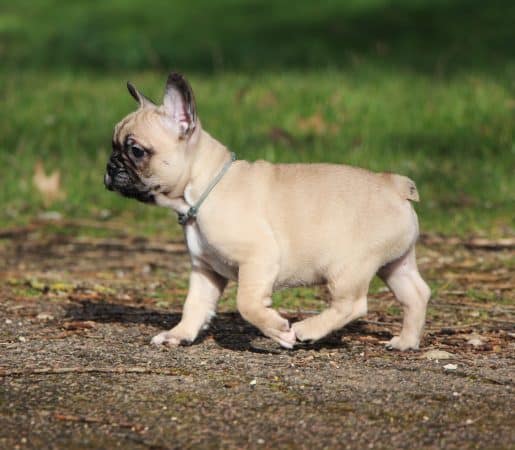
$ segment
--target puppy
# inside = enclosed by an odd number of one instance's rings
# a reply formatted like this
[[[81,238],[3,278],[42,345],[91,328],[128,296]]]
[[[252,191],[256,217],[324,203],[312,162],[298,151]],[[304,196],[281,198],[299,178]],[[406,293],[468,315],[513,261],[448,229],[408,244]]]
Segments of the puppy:
[[[387,346],[397,350],[418,349],[430,290],[418,272],[415,256],[415,244],[419,231],[417,217],[411,203],[419,198],[414,182],[404,176],[387,173],[376,173],[343,165],[321,164],[272,164],[265,161],[250,162],[232,159],[228,148],[204,131],[198,118],[192,89],[183,76],[173,72],[168,78],[162,105],[156,105],[129,83],[128,90],[140,106],[115,126],[112,145],[113,149],[104,179],[106,188],[143,202],[171,208],[179,214],[191,259],[189,289],[180,323],[171,330],[160,333],[151,340],[155,344],[175,345],[193,341],[214,315],[217,302],[229,278],[238,282],[237,307],[243,318],[284,347],[292,348],[297,341],[315,341],[366,314],[368,285],[377,272],[404,308],[403,326],[399,336],[393,337]],[[281,288],[326,283],[332,296],[331,306],[319,314],[291,325],[271,307],[273,291]]]

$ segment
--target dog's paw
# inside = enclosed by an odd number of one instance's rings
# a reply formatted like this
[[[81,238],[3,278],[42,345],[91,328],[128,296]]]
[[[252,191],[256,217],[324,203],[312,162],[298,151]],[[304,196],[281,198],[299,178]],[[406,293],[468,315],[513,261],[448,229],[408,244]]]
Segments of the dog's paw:
[[[164,345],[169,346],[178,346],[182,344],[187,344],[191,343],[194,339],[189,336],[183,335],[173,330],[162,332],[152,338],[151,343],[158,346]]]
[[[302,342],[314,342],[320,339],[325,336],[326,332],[321,332],[313,327],[309,319],[305,319],[301,321],[296,322],[291,326],[294,331],[296,336],[296,339]]]
[[[286,331],[281,331],[274,329],[270,329],[266,330],[265,334],[272,339],[280,344],[283,348],[292,349],[296,342],[296,336],[294,331],[291,327]]]
[[[387,350],[395,350],[404,351],[412,349],[413,350],[419,350],[419,343],[417,339],[408,339],[404,338],[404,339],[399,336],[394,336],[386,345]]]
[[[285,332],[280,332],[278,335],[278,341],[281,346],[285,348],[290,349],[295,345],[296,341],[296,336],[295,332],[292,327],[289,331]]]

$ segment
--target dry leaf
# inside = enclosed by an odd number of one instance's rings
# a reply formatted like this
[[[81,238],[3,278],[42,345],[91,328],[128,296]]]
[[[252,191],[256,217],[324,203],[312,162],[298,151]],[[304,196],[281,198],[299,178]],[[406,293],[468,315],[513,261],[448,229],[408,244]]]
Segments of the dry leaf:
[[[297,125],[300,130],[304,132],[311,133],[318,135],[324,134],[328,132],[328,131],[334,134],[338,131],[338,127],[334,124],[328,124],[325,120],[320,112],[318,112],[306,118],[301,118],[297,121]]]
[[[301,131],[308,132],[316,134],[322,134],[326,132],[328,127],[325,121],[320,112],[318,112],[307,118],[300,118],[297,123],[298,127]]]
[[[54,202],[65,198],[65,193],[61,190],[60,181],[60,172],[56,170],[50,174],[46,174],[41,161],[38,161],[34,166],[33,184],[42,197],[45,207],[47,207]]]
[[[62,327],[66,330],[77,330],[90,329],[95,327],[96,326],[95,322],[91,321],[73,321],[69,322],[65,322]]]
[[[293,136],[287,131],[282,128],[278,127],[272,127],[268,133],[268,137],[275,143],[279,143],[290,146],[295,143]]]
[[[278,104],[278,100],[276,96],[272,91],[268,91],[261,96],[257,102],[258,107],[261,109],[266,109],[274,107]]]

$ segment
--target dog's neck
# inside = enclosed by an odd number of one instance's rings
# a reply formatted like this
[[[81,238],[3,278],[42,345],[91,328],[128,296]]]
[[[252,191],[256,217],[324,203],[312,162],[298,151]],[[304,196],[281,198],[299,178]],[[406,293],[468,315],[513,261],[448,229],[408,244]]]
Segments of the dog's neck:
[[[189,170],[185,172],[185,177],[181,182],[177,184],[172,194],[164,198],[159,199],[158,203],[162,206],[169,207],[180,213],[185,213],[192,205],[196,203],[202,194],[228,161],[231,159],[231,154],[226,147],[202,129],[199,129],[196,136],[191,137],[190,148],[186,150],[191,152],[190,158]]]
[[[192,204],[196,202],[212,181],[219,173],[225,164],[231,159],[231,155],[228,149],[222,144],[206,132],[200,129],[200,136],[194,150],[194,158],[191,166],[190,179],[185,189],[185,197],[187,202]]]

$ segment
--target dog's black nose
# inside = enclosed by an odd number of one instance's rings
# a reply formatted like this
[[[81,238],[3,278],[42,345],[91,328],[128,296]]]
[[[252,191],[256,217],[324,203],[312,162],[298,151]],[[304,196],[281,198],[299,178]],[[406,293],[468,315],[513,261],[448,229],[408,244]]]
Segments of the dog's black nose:
[[[112,177],[106,172],[104,176],[104,184],[107,189],[112,191],[113,190],[112,185]]]
[[[104,176],[104,183],[105,187],[109,190],[113,190],[113,180],[115,177],[117,171],[115,166],[109,161],[106,166],[106,172]]]

